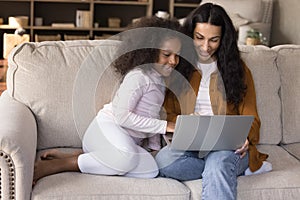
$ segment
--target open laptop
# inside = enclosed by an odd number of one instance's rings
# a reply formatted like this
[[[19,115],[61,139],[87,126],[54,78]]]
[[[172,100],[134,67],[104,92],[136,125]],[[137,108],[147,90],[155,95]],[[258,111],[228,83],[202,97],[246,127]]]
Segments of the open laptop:
[[[175,129],[172,139],[170,140],[167,135],[163,137],[170,146],[171,149],[180,150],[198,151],[202,151],[207,152],[217,150],[235,150],[240,147],[244,144],[247,137],[252,124],[254,118],[253,116],[237,115],[215,115],[211,116],[189,115],[179,115],[176,122]]]

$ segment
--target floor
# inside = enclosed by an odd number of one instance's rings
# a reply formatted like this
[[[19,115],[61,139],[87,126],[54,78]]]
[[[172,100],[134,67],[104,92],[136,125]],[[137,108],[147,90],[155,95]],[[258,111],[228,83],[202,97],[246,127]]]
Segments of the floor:
[[[0,60],[0,96],[5,89],[6,91],[6,73],[8,65],[7,64],[7,60]]]

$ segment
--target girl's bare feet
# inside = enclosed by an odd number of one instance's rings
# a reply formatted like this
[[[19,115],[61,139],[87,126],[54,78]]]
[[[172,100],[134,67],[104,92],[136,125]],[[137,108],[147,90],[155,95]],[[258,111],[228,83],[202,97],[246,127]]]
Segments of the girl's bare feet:
[[[83,153],[83,151],[82,150],[78,150],[71,153],[64,153],[56,149],[52,149],[48,150],[42,153],[40,157],[42,160],[59,159],[66,158],[70,157],[77,156]]]
[[[35,184],[37,180],[46,176],[62,172],[73,171],[79,172],[80,171],[77,163],[78,155],[75,156],[63,158],[59,158],[48,160],[39,160],[35,162],[34,169],[33,185]]]

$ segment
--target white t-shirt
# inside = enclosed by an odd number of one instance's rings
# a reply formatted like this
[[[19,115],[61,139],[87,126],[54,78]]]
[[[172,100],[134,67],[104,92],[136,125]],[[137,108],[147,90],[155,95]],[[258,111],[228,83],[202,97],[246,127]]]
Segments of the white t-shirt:
[[[217,70],[217,63],[216,61],[208,64],[203,64],[199,62],[198,61],[197,67],[201,70],[202,74],[202,78],[200,84],[198,93],[195,106],[194,112],[201,115],[213,115],[210,98],[209,91],[210,80],[211,74]]]

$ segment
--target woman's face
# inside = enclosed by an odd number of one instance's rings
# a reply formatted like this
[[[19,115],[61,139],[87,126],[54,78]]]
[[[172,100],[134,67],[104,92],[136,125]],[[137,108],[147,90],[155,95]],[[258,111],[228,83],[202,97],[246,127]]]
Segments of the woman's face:
[[[212,25],[208,23],[196,23],[196,24],[193,35],[194,42],[195,48],[197,52],[200,64],[201,63],[210,63],[214,61],[216,59],[214,54],[218,49],[220,45],[221,39],[221,26],[218,26]]]
[[[159,51],[158,61],[157,62],[154,66],[154,69],[163,76],[166,77],[170,75],[173,70],[179,62],[179,56],[181,48],[181,41],[177,38],[169,38],[163,42]]]

